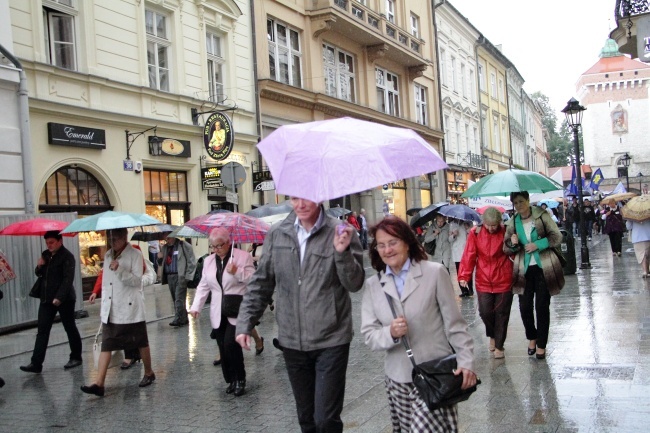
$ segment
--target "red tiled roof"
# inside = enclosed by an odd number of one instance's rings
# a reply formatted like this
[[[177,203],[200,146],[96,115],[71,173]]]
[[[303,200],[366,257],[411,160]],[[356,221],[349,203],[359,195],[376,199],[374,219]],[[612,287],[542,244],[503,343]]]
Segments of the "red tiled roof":
[[[572,172],[573,166],[563,166],[561,167],[549,167],[549,177],[553,177],[560,169],[562,172],[562,178],[563,182],[570,182],[572,177]],[[592,173],[592,169],[590,165],[584,163],[581,167],[581,171],[582,177],[585,177],[585,173]]]
[[[614,57],[605,57],[598,60],[592,67],[581,75],[586,75],[604,73],[617,72],[630,70],[649,69],[650,65],[644,63],[630,58],[626,56],[618,56]]]

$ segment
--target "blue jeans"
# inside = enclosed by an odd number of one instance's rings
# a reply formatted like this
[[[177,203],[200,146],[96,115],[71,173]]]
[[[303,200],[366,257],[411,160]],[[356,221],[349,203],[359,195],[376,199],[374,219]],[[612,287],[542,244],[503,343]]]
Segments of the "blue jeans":
[[[283,353],[289,377],[296,403],[298,418],[302,433],[342,433],[343,425],[340,415],[342,411],[344,399],[346,375],[350,343],[342,345],[313,351],[301,351],[284,348]]]
[[[593,221],[589,220],[585,220],[584,223],[586,231],[588,237],[592,237],[593,229]]]

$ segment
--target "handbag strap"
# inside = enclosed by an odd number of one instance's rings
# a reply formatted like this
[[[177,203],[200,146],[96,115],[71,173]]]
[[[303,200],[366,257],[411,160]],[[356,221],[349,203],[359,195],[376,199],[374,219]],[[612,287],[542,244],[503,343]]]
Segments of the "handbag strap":
[[[408,341],[408,337],[405,335],[400,338],[406,350],[407,356],[415,368],[417,365],[414,359],[413,353]],[[393,304],[391,296],[388,293],[384,292],[394,318],[397,319],[397,316],[395,308]],[[380,275],[378,272],[377,276],[379,280],[382,280]],[[384,283],[380,281],[382,287],[383,289]]]
[[[103,323],[101,321],[97,332],[98,333],[96,333],[94,342],[97,343],[100,333],[101,335],[102,327]]]

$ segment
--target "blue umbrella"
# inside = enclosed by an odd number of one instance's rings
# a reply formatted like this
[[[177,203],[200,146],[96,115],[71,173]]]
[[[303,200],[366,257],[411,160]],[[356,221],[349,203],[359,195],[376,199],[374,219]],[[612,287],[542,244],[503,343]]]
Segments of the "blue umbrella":
[[[542,207],[541,206],[542,204],[546,204],[548,208],[553,209],[559,206],[559,202],[555,200],[542,200],[538,202],[538,206]]]
[[[161,224],[160,221],[148,215],[144,214],[111,211],[107,211],[98,214],[75,220],[60,233],[69,233],[107,230]]]
[[[442,215],[452,218],[465,221],[471,221],[479,223],[481,222],[481,217],[477,212],[465,205],[456,204],[456,205],[443,206],[437,211]]]

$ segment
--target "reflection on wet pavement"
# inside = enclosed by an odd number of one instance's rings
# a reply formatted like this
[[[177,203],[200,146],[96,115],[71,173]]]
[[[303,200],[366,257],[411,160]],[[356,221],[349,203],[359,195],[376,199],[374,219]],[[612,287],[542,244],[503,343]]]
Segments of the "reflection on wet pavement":
[[[493,360],[476,307],[476,298],[457,299],[475,342],[476,371],[483,383],[470,400],[459,405],[460,431],[466,433],[495,432],[640,432],[648,430],[650,379],[650,325],[648,281],[642,278],[630,244],[625,242],[623,257],[612,257],[607,238],[596,235],[590,245],[592,269],[568,277],[565,289],[552,300],[550,339],[545,362],[526,355],[527,345],[516,299],[513,304],[504,360]],[[98,306],[85,306],[91,317],[77,321],[84,339],[84,366],[64,372],[69,349],[60,323],[54,326],[42,375],[32,375],[18,371],[18,366],[28,364],[36,329],[0,336],[0,374],[8,384],[0,390],[0,432],[63,431],[69,432],[108,431],[150,432],[289,432],[298,431],[293,398],[281,354],[269,344],[277,332],[273,312],[267,311],[258,329],[266,341],[266,349],[259,357],[253,352],[245,353],[248,393],[238,398],[226,394],[220,367],[211,365],[218,348],[210,336],[208,310],[186,328],[169,328],[172,310],[168,288],[156,285],[146,289],[148,329],[157,381],[151,386],[140,390],[137,385],[143,373],[141,363],[126,371],[113,368],[108,372],[105,398],[91,397],[81,393],[78,388],[94,378],[90,337],[98,327]],[[361,293],[352,294],[356,332],[351,347],[343,417],[346,432],[391,432],[383,380],[383,355],[368,351],[359,332]]]

